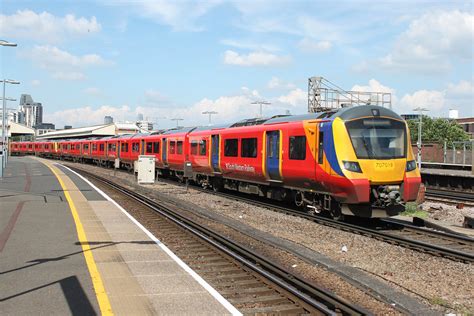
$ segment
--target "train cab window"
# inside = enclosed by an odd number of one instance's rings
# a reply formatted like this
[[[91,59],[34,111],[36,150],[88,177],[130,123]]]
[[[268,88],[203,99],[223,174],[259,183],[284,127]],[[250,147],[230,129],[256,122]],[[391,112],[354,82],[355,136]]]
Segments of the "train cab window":
[[[183,152],[183,141],[178,141],[177,144],[177,154],[182,154]]]
[[[153,153],[159,154],[160,152],[160,142],[153,142]]]
[[[206,149],[207,141],[205,140],[201,140],[199,143],[199,155],[204,156],[206,155]]]
[[[226,139],[224,145],[224,156],[231,157],[237,157],[238,155],[238,139]]]
[[[133,144],[132,142],[132,152],[139,152],[139,144],[138,142],[134,142]]]
[[[104,147],[105,147],[103,143],[99,145],[99,151],[102,151],[100,152],[104,151]]]
[[[153,153],[153,143],[151,142],[147,142],[146,145],[146,153],[148,154]]]
[[[305,160],[306,156],[306,137],[304,136],[291,136],[289,139],[289,159],[296,160]]]
[[[323,138],[324,140],[324,134],[323,132],[319,132],[319,136],[318,153],[318,162],[319,164],[323,164],[324,145]]]
[[[175,154],[176,152],[176,142],[174,141],[170,141],[169,149],[169,153],[171,154]]]
[[[196,140],[192,140],[194,141],[191,141],[191,155],[197,155],[198,149],[198,144]]]
[[[257,157],[257,138],[243,138],[241,141],[241,157],[253,158]]]

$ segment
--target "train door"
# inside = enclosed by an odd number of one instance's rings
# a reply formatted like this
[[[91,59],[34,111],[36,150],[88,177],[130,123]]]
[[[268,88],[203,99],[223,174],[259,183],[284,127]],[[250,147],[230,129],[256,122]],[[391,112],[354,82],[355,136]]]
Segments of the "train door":
[[[143,155],[145,154],[145,146],[146,148],[145,140],[143,139],[141,139],[141,143],[140,147],[141,145],[140,150],[140,154]]]
[[[167,140],[168,139],[164,138],[162,140],[162,158],[163,164],[167,164]]]
[[[280,131],[266,131],[266,172],[270,179],[274,181],[281,181],[280,166],[280,151],[281,153],[280,144],[281,141],[280,136]]]
[[[211,166],[214,172],[220,172],[219,163],[219,153],[220,139],[219,135],[211,135]]]

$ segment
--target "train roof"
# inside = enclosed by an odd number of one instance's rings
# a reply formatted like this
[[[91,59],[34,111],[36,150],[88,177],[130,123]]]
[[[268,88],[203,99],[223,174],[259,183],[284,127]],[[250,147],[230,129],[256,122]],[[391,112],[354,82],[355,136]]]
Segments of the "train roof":
[[[344,108],[333,114],[331,118],[341,117],[340,118],[345,121],[358,118],[365,117],[369,116],[369,117],[373,116],[375,117],[379,116],[388,117],[400,120],[404,120],[399,115],[390,109],[383,107],[379,106],[365,105],[360,105],[362,106],[357,106]]]

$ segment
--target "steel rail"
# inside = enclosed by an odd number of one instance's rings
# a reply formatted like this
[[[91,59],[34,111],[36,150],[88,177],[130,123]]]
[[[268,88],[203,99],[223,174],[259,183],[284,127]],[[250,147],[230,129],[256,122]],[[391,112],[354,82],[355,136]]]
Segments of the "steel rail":
[[[469,202],[474,203],[474,192],[465,192],[450,190],[441,189],[433,188],[428,187],[427,189],[426,187],[426,196],[440,198],[458,200],[456,201]]]
[[[259,201],[242,196],[242,194],[232,194],[220,192],[216,192],[205,190],[206,192],[239,201],[244,201],[251,204],[273,210],[290,215],[301,217],[323,225],[367,236],[393,244],[394,243],[412,249],[416,249],[436,255],[441,255],[441,256],[468,263],[474,262],[474,254],[468,253],[445,247],[417,240],[408,239],[401,236],[397,236],[373,229],[349,223],[312,215],[286,207],[280,206],[270,203]],[[472,241],[472,238],[453,235],[453,236],[462,241],[467,239]],[[425,231],[431,233],[432,231],[424,230],[418,227],[412,226],[411,229],[417,229],[421,232]],[[437,232],[440,235],[448,236],[448,234]],[[396,224],[402,225],[400,222]]]
[[[110,180],[80,169],[68,166],[77,172],[94,179],[104,184],[142,204],[153,210],[181,227],[191,232],[239,262],[273,282],[314,308],[325,314],[330,315],[342,314],[347,315],[365,315],[370,313],[361,307],[353,304],[340,297],[335,294],[311,284],[300,278],[284,268],[259,255],[250,249],[239,244],[177,213],[169,207],[158,203],[141,194],[123,187]]]

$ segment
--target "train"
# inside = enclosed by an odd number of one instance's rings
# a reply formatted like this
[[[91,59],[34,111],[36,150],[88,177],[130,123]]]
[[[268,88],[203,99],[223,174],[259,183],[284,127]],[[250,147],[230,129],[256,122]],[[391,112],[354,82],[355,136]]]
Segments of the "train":
[[[119,167],[132,171],[140,155],[154,155],[157,177],[175,177],[182,181],[191,181],[201,186],[218,191],[226,189],[257,195],[280,201],[289,201],[298,207],[314,213],[325,213],[337,219],[347,216],[370,218],[390,217],[402,212],[406,203],[417,199],[421,178],[408,138],[409,132],[406,122],[396,113],[385,107],[362,105],[315,113],[247,119],[230,124],[211,126],[179,128],[150,133],[82,139],[26,142],[12,142],[9,149],[12,155],[33,155],[77,162],[89,162],[105,167]]]

